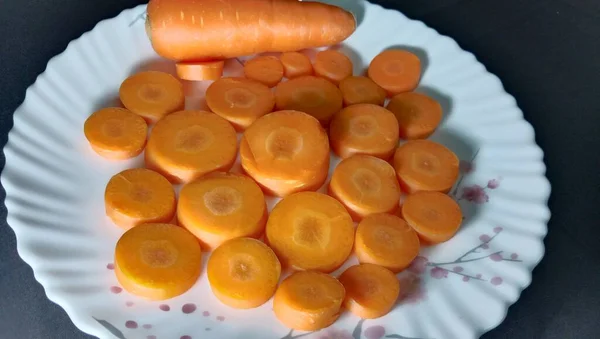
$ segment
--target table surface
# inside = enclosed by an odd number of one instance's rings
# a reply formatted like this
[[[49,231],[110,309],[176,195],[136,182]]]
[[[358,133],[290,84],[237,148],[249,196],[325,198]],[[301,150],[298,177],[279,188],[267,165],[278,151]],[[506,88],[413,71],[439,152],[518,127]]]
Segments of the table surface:
[[[515,97],[527,120],[535,127],[537,143],[544,149],[548,177],[552,185],[552,195],[548,204],[553,213],[546,242],[546,256],[534,271],[532,285],[525,290],[517,303],[510,308],[506,320],[497,328],[484,335],[484,339],[507,338],[519,339],[542,338],[600,338],[600,245],[600,157],[592,151],[600,149],[600,31],[600,0],[426,0],[412,1],[380,0],[374,2],[397,9],[455,39],[463,49],[474,53],[489,71],[499,76],[508,92]],[[93,27],[98,21],[115,16],[122,10],[144,2],[138,0],[3,0],[0,12],[0,31],[3,40],[0,55],[0,145],[4,145],[11,125],[13,112],[23,100],[26,89],[44,69],[48,60],[63,51],[68,43]],[[6,209],[2,203],[0,213],[0,338],[90,338],[75,327],[61,308],[47,299],[41,286],[35,280],[31,269],[17,255],[14,232],[6,225]],[[4,167],[4,155],[0,154],[0,167]],[[4,191],[0,189],[0,199],[4,200]]]

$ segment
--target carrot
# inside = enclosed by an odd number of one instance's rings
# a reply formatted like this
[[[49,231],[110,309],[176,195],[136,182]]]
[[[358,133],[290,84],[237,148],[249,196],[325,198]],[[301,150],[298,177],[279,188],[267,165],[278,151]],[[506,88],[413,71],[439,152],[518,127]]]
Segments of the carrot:
[[[405,192],[410,194],[419,191],[437,191],[447,193],[454,184],[457,179],[459,171],[459,161],[456,155],[450,150],[444,146],[435,142],[427,140],[411,140],[397,148],[394,155],[393,164],[396,171],[402,188]]]
[[[346,293],[343,305],[347,309],[354,314],[363,319],[373,319],[381,317],[389,313],[395,304],[400,292],[400,285],[399,281],[391,271],[378,265],[372,264],[361,264],[350,267],[340,275],[339,280],[344,286]]]
[[[340,90],[330,82],[324,79],[312,76],[303,76],[280,83],[276,88],[275,92],[276,108],[279,110],[295,110],[307,113],[318,119],[324,126],[328,125],[333,115],[342,109],[342,96]]]
[[[356,22],[352,14],[338,7],[321,3],[273,0],[204,0],[200,2],[185,0],[150,0],[147,9],[147,31],[153,47],[158,54],[168,59],[177,60],[200,60],[223,59],[268,52],[289,52],[304,49],[338,44],[351,35],[356,28]]]
[[[230,173],[212,173],[183,186],[179,196],[177,213],[179,223],[186,228],[200,240],[203,250],[213,250],[227,240],[240,237],[250,237],[257,238],[261,236],[264,230],[268,215],[264,195],[258,185],[251,179],[242,175]]]
[[[182,294],[191,288],[196,282],[200,276],[202,263],[202,255],[200,246],[194,237],[184,229],[170,224],[144,224],[131,229],[124,233],[117,243],[115,251],[115,273],[120,284],[126,290],[132,294],[152,300],[165,300]]]
[[[391,112],[380,106],[372,104],[356,104],[343,109],[333,117],[330,127],[330,142],[335,153],[344,158],[357,154],[363,154],[370,155],[388,160],[392,155],[398,143],[399,137],[397,120]]]
[[[341,202],[352,215],[354,220],[359,220],[371,214],[387,212],[392,213],[398,209],[401,192],[395,173],[394,168],[384,160],[372,156],[362,155],[355,155],[340,162],[334,171],[329,186],[329,194]]]
[[[259,56],[247,61],[244,65],[244,73],[247,78],[257,81],[269,87],[274,87],[282,80],[284,73],[284,69],[280,60],[274,56]]]
[[[330,152],[327,134],[316,119],[305,113],[294,111],[278,111],[264,116],[255,121],[245,132],[240,143],[240,155],[242,168],[270,194],[281,196],[285,196],[295,192],[307,190],[315,190],[324,184],[326,179],[329,167]]]
[[[274,295],[281,273],[281,266],[274,252],[266,245],[260,241],[252,238],[238,238],[227,241],[216,249],[208,260],[207,269],[208,278],[213,294],[224,304],[234,308],[243,309],[255,308],[267,302]]]
[[[172,222],[175,217],[176,209],[176,204],[175,193],[170,183],[161,175],[151,170],[140,168],[123,170],[111,178],[108,183],[105,190],[105,208],[107,216],[117,225],[125,229],[128,229],[144,223],[151,223]]]
[[[418,235],[406,222],[396,215],[383,214],[373,214],[363,219],[359,224],[356,231],[355,244],[354,251],[360,263],[367,263],[380,265],[396,273],[400,272],[410,265],[412,261],[416,258],[419,252],[420,244]]]
[[[132,158],[138,156],[143,150],[146,143],[148,128],[144,119],[128,110],[121,108],[104,108],[94,113],[85,121],[84,128],[84,133],[93,150],[102,157],[109,159],[114,159],[119,160]]]
[[[213,112],[227,120],[238,130],[244,130],[250,126],[256,119],[272,111],[275,103],[274,96],[271,90],[266,86],[257,81],[241,78],[223,78],[216,81],[207,88],[206,95],[206,100],[208,105]]]
[[[425,95],[413,92],[408,92],[395,95],[387,105],[387,109],[391,111],[397,118],[399,126],[400,137],[404,139],[424,139],[430,136],[435,130],[440,123],[442,118],[442,107],[437,101],[430,97]]]
[[[457,202],[445,194],[437,192],[418,192],[407,197],[402,206],[402,216],[406,221],[418,234],[421,240],[427,244],[434,244],[443,242],[452,238],[458,230],[462,222],[462,213],[460,207]]]
[[[368,76],[377,84],[387,91],[388,95],[392,96],[399,93],[411,91],[417,87],[421,76],[421,63],[418,57],[413,53],[403,50],[387,50],[379,54],[372,60],[368,69]]]
[[[119,95],[124,106],[131,111],[143,117],[149,123],[154,123],[169,114],[184,108],[185,98],[181,82],[171,75],[167,73],[152,71],[148,71],[135,74],[126,79],[120,86]]]
[[[301,272],[295,272],[283,281],[275,293],[273,304],[273,310],[277,319],[287,327],[297,330],[308,331],[316,331],[329,326],[335,322],[339,317],[345,294],[344,286],[336,279],[326,274],[312,271],[303,271]]]
[[[317,76],[324,78],[337,85],[346,78],[352,76],[353,66],[352,61],[347,56],[340,52],[335,50],[325,50],[317,53],[314,62],[314,71]]]
[[[215,60],[217,61],[193,62],[178,62],[176,65],[176,70],[179,78],[186,80],[193,81],[216,80],[220,78],[223,74],[224,64],[224,60]]]
[[[215,114],[202,111],[180,111],[167,116],[156,124],[150,134],[147,145],[145,155],[146,166],[164,175],[173,183],[184,183],[189,182],[205,174],[215,171],[228,171],[232,166],[235,160],[237,151],[237,137],[234,128],[224,119]]]
[[[310,59],[305,55],[301,53],[297,52],[287,52],[280,55],[280,60],[284,68],[284,76],[289,79],[313,74],[313,67]]]
[[[383,106],[386,98],[386,92],[377,84],[367,77],[361,76],[351,76],[346,78],[339,83],[339,87],[342,93],[344,104],[347,106],[363,103],[368,103]]]
[[[275,252],[284,266],[299,270],[314,270],[329,273],[340,267],[350,255],[354,239],[354,227],[350,215],[338,201],[324,194],[313,192],[301,192],[290,195],[279,202],[273,209],[268,220],[266,228],[266,241]]]

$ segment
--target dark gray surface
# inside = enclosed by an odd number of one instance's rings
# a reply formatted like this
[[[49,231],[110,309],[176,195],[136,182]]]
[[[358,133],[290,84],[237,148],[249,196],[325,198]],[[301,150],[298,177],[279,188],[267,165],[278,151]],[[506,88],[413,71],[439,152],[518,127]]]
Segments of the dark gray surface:
[[[546,153],[547,174],[553,186],[550,205],[553,215],[546,240],[546,256],[534,272],[532,284],[510,310],[505,321],[482,338],[545,339],[600,338],[600,203],[600,132],[600,8],[600,0],[422,0],[417,1],[379,0],[384,6],[401,10],[410,17],[421,20],[441,33],[453,37],[465,49],[474,53],[489,70],[501,78],[508,92],[515,96],[527,119],[535,128],[537,141]],[[5,144],[14,109],[22,102],[26,89],[44,69],[48,60],[64,50],[68,42],[89,30],[100,20],[115,16],[122,10],[143,2],[130,0],[0,0],[0,34],[2,38],[0,53],[0,146]],[[14,232],[5,223],[6,210],[2,204],[0,211],[0,338],[88,338],[73,325],[62,309],[47,299],[41,286],[35,281],[31,270],[17,255]],[[4,165],[3,153],[0,164]]]

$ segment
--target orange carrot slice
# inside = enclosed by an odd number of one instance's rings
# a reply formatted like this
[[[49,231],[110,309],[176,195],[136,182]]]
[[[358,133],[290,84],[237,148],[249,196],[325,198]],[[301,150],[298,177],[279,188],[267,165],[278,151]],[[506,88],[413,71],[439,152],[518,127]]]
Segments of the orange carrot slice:
[[[131,229],[124,233],[117,243],[115,251],[115,270],[116,276],[121,286],[130,293],[151,300],[165,300],[182,294],[191,288],[197,281],[201,273],[202,259],[201,248],[194,236],[181,227],[169,224],[144,224]]]
[[[119,160],[132,158],[138,156],[143,150],[146,143],[148,128],[144,119],[128,110],[121,108],[104,108],[92,114],[86,121],[84,125],[84,133],[93,150],[103,158]]]
[[[339,87],[342,93],[344,104],[347,106],[356,104],[367,103],[383,106],[385,101],[386,95],[386,91],[369,78],[362,76],[351,76],[344,79],[339,83]]]
[[[402,214],[407,223],[417,232],[421,240],[428,244],[434,244],[443,242],[452,238],[458,230],[462,221],[462,213],[460,207],[457,202],[445,194],[437,192],[418,192],[407,197],[402,206]]]
[[[377,84],[387,91],[390,96],[400,93],[414,90],[418,85],[421,75],[421,63],[419,58],[413,53],[403,50],[388,50],[379,54],[372,60],[368,69],[368,76]]]
[[[161,175],[153,171],[141,168],[125,170],[112,177],[109,181],[105,190],[105,205],[106,213],[115,224],[125,229],[128,229],[144,223],[157,223],[172,222],[175,216],[176,206],[175,193],[170,183]]]
[[[395,304],[400,292],[400,285],[399,281],[391,271],[383,267],[372,264],[361,264],[350,267],[340,275],[339,280],[343,285],[346,291],[345,299],[343,304],[345,308],[362,319],[373,319],[381,317],[389,313]]]
[[[257,184],[251,179],[239,174],[221,173],[212,173],[183,186],[179,196],[177,213],[179,223],[185,227],[200,240],[203,250],[213,250],[227,240],[240,237],[250,237],[257,238],[261,236],[264,230],[267,218],[267,209],[263,193]]]
[[[284,76],[289,79],[295,78],[301,76],[312,75],[313,71],[313,67],[310,59],[305,55],[301,53],[297,52],[287,52],[280,55],[280,60],[284,68]]]
[[[387,105],[387,109],[391,111],[397,118],[399,126],[400,137],[404,139],[423,139],[429,137],[435,130],[442,120],[442,106],[435,100],[428,96],[414,92],[396,94]]]
[[[283,281],[277,290],[274,297],[273,310],[279,321],[287,327],[297,330],[308,331],[315,331],[329,326],[337,320],[341,312],[341,308],[345,295],[345,290],[343,285],[336,279],[326,274],[312,271],[303,271],[301,272],[295,272]]]
[[[184,183],[189,182],[205,174],[216,171],[228,171],[232,166],[235,160],[237,151],[237,138],[235,130],[226,120],[213,113],[201,111],[180,111],[167,116],[156,124],[150,134],[145,153],[146,166],[164,175],[173,183]]]
[[[382,213],[369,215],[360,222],[356,230],[355,247],[355,253],[360,263],[368,263],[382,266],[390,270],[396,274],[408,267],[417,256],[419,252],[420,244],[418,235],[405,221],[395,215]]]
[[[216,61],[192,62],[177,62],[176,67],[177,75],[182,79],[192,81],[218,80],[223,75],[224,63],[226,63],[222,60],[214,60]]]
[[[363,154],[375,156],[386,160],[390,158],[398,144],[399,137],[398,130],[398,123],[392,112],[380,106],[372,104],[357,104],[345,108],[333,117],[330,127],[330,140],[332,148],[336,154],[343,158],[346,158],[356,154]]]
[[[280,110],[295,110],[307,113],[318,119],[324,125],[328,125],[333,115],[342,109],[342,96],[340,90],[330,82],[324,79],[312,76],[303,76],[280,83],[277,87],[275,91],[276,108]]]
[[[223,304],[240,309],[248,309],[257,307],[268,301],[274,295],[281,273],[281,266],[275,254],[270,248],[260,241],[252,238],[238,238],[227,241],[216,249],[209,258],[207,266],[208,279],[213,293]]]
[[[352,76],[353,66],[352,61],[347,56],[340,52],[335,50],[325,50],[317,53],[315,58],[314,67],[315,74],[318,76],[326,79],[337,85],[346,78]]]
[[[447,193],[454,184],[458,177],[459,169],[459,160],[453,152],[444,146],[435,142],[427,140],[412,140],[398,147],[394,155],[393,163],[399,179],[402,189],[409,194],[420,191],[437,191]]]
[[[119,92],[120,98],[124,106],[131,111],[143,117],[149,123],[154,123],[169,114],[184,108],[185,98],[181,82],[171,75],[167,73],[152,71],[147,71],[136,74],[126,79],[121,85]]]
[[[209,86],[206,92],[206,101],[211,110],[220,116],[232,123],[237,130],[244,130],[250,126],[256,119],[272,111],[275,104],[274,94],[268,87],[259,82],[253,80],[242,78],[223,78],[216,81]]]
[[[351,214],[355,220],[359,220],[370,214],[387,212],[392,213],[398,209],[401,192],[393,167],[385,161],[375,157],[364,155],[355,155],[340,162],[334,171],[329,186],[329,194],[341,202]]]
[[[280,60],[274,56],[259,56],[247,61],[244,65],[244,72],[246,77],[264,84],[269,87],[274,87],[282,80],[284,73],[284,69]]]
[[[350,215],[338,201],[324,194],[313,192],[301,192],[290,195],[279,202],[272,211],[268,220],[266,228],[266,239],[281,261],[283,266],[299,270],[314,270],[329,273],[340,267],[348,257],[352,249],[354,238],[354,227]]]

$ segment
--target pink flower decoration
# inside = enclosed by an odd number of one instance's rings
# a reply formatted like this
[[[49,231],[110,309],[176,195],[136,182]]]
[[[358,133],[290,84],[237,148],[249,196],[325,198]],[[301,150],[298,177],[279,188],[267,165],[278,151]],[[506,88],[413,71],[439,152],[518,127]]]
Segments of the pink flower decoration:
[[[110,270],[114,270],[114,264],[112,263],[110,263],[106,265],[106,268]]]
[[[210,316],[210,312],[209,311],[205,311],[201,314],[205,317],[206,317]]]
[[[170,311],[170,306],[166,304],[161,304],[160,306],[159,304],[159,309],[166,312],[169,311]]]
[[[503,280],[501,277],[493,277],[490,282],[491,282],[492,285],[497,286],[502,284]]]
[[[128,301],[124,304],[128,307],[130,307],[134,306],[134,303],[132,301]]]
[[[491,237],[485,234],[479,237],[480,241],[486,243],[490,241],[491,239]]]
[[[466,276],[463,276],[462,281],[467,282],[470,280],[470,277]]]
[[[111,288],[110,286],[110,291],[115,294],[118,294],[122,292],[122,288],[117,286],[112,286]]]
[[[492,261],[499,262],[503,260],[503,257],[499,254],[497,253],[493,253],[495,254],[490,255],[490,258]]]
[[[500,184],[499,180],[495,179],[491,179],[493,180],[489,180],[487,186],[490,189],[495,189],[500,186],[498,185]]]
[[[420,276],[412,274],[410,274],[400,280],[401,290],[403,293],[401,297],[404,302],[411,303],[413,304],[425,299],[426,299],[425,291],[422,285]]]
[[[474,171],[475,169],[475,167],[473,163],[467,161],[461,160],[459,164],[460,171],[464,173],[470,173]]]
[[[503,229],[502,227],[498,226],[496,227],[492,230],[496,233],[500,233]]]
[[[457,266],[453,268],[453,271],[459,273],[463,271],[463,268],[461,266]]]
[[[518,258],[518,254],[516,253],[512,253],[511,255],[511,259],[516,260]]]
[[[430,272],[431,277],[438,279],[447,278],[448,274],[448,271],[439,267],[434,267]]]
[[[425,272],[426,270],[426,266],[428,262],[428,260],[426,257],[418,256],[413,261],[409,267],[408,270],[412,272],[417,274],[421,274]]]
[[[474,185],[472,186],[463,188],[463,193],[461,198],[462,198],[468,201],[473,202],[477,204],[481,204],[485,203],[489,201],[489,197],[486,193],[484,188],[478,185]]]
[[[489,245],[486,243],[482,245],[481,248],[484,249],[489,249]]]
[[[476,274],[476,278],[481,279],[482,277],[482,275],[480,274]]]
[[[216,319],[221,322],[223,322],[225,319],[225,317],[223,316],[217,316]]]
[[[130,321],[126,321],[125,326],[127,328],[132,329],[136,329],[138,326],[137,322],[129,320]]]
[[[333,328],[328,328],[324,333],[320,334],[319,339],[353,339],[353,337],[351,333],[345,330],[341,330]]]
[[[367,328],[364,332],[365,337],[368,339],[380,339],[384,337],[386,332],[385,333],[385,328],[382,326],[377,325],[375,326],[371,326]]]

